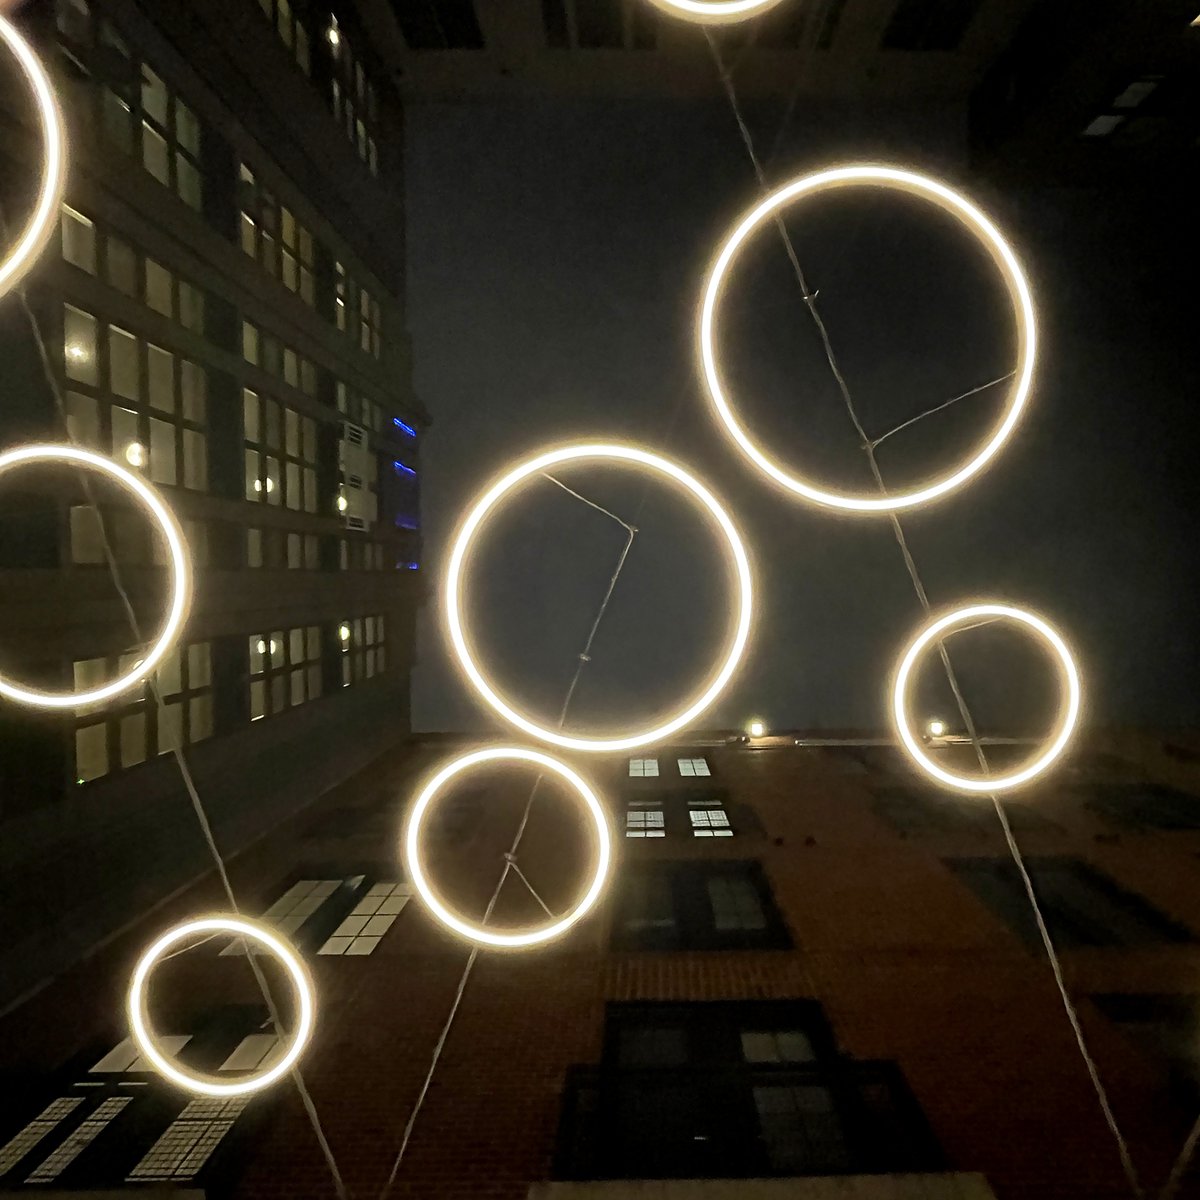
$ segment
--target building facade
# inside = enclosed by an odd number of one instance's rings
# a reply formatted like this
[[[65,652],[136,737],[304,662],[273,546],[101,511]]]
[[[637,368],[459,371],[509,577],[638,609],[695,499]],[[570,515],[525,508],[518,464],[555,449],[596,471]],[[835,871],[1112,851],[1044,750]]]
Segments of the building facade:
[[[611,881],[598,908],[558,942],[533,951],[482,951],[456,1002],[469,949],[432,920],[403,877],[397,849],[405,806],[426,774],[467,747],[462,738],[427,738],[386,756],[232,863],[231,881],[246,911],[261,913],[307,956],[318,999],[317,1032],[300,1068],[348,1195],[529,1200],[824,1200],[1093,1200],[1131,1195],[992,807],[931,790],[882,739],[699,737],[627,758],[575,763],[604,796],[618,848]],[[1200,740],[1118,732],[1089,738],[1053,778],[1012,798],[1006,807],[1057,949],[1081,1028],[1144,1187],[1158,1190],[1200,1109],[1196,930],[1200,930]],[[148,918],[4,1019],[0,1191],[119,1196],[154,1184],[205,1197],[324,1197],[338,1194],[308,1115],[287,1079],[254,1097],[193,1098],[157,1078],[129,1041],[122,1000],[133,964],[151,939],[177,920],[224,904],[210,879]],[[243,952],[219,937],[159,965],[151,1010],[163,1047],[185,1065],[234,1080],[269,1064],[278,1046]],[[435,889],[469,920],[483,912],[531,789],[529,772],[465,776],[430,816],[423,861]],[[572,907],[594,860],[570,799],[543,784],[516,859],[529,885],[510,875],[490,924],[498,928],[537,924]],[[1192,1168],[1177,1195],[1197,1195],[1200,1175]],[[405,1125],[425,1092],[403,1154]]]
[[[0,337],[11,372],[0,424],[3,445],[71,440],[111,457],[155,486],[183,524],[194,566],[194,595],[182,638],[155,677],[162,704],[141,687],[100,708],[61,714],[0,705],[0,869],[13,900],[3,905],[0,1010],[210,866],[171,747],[182,747],[222,845],[235,850],[407,733],[416,608],[421,594],[418,449],[428,419],[414,396],[405,324],[401,107],[353,7],[222,0],[59,0],[24,5],[14,17],[52,71],[70,136],[70,173],[58,234],[27,282],[28,313],[14,294],[0,304]],[[163,620],[166,551],[146,516],[92,479],[89,494],[74,476],[29,470],[6,478],[0,553],[5,675],[58,691],[82,690],[125,672]],[[16,71],[3,73],[4,210],[13,224],[26,209],[41,150]],[[108,566],[106,538],[138,631]],[[54,896],[34,929],[31,911]]]

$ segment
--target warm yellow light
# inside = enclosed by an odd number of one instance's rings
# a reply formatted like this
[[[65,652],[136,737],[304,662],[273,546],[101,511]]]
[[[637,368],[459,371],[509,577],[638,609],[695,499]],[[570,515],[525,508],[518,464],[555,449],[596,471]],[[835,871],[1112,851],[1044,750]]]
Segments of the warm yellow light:
[[[67,166],[67,148],[64,124],[54,91],[43,66],[26,41],[9,20],[0,15],[0,36],[15,56],[30,85],[34,98],[44,144],[44,158],[40,185],[32,214],[0,268],[0,296],[4,295],[23,279],[47,245],[54,231],[63,198]]]
[[[967,606],[939,617],[923,628],[904,653],[893,684],[892,715],[897,732],[912,758],[927,773],[955,790],[983,793],[992,793],[1013,788],[1029,781],[1047,769],[1062,753],[1077,724],[1081,703],[1081,688],[1079,674],[1071,653],[1061,636],[1043,618],[1009,605],[991,603]],[[963,776],[946,770],[931,759],[912,730],[907,716],[907,694],[913,668],[920,655],[931,642],[939,641],[955,628],[991,619],[1012,621],[1032,630],[1050,647],[1057,661],[1063,693],[1055,729],[1048,740],[1047,747],[1034,762],[1019,770],[1005,776]]]
[[[875,165],[849,165],[803,177],[774,192],[749,212],[739,223],[717,255],[704,289],[698,328],[699,351],[707,390],[721,424],[749,459],[785,488],[815,503],[851,512],[880,513],[915,507],[948,493],[983,468],[1008,439],[1029,398],[1036,355],[1037,331],[1031,294],[1019,261],[999,230],[978,208],[941,183],[909,171]],[[1003,415],[980,449],[959,469],[905,493],[872,496],[834,491],[815,485],[785,470],[750,437],[733,411],[718,365],[715,347],[717,307],[726,286],[732,262],[751,234],[790,201],[832,189],[858,186],[881,187],[900,191],[931,202],[975,233],[1002,274],[1017,320],[1018,364]]]
[[[650,0],[660,9],[674,16],[699,23],[730,23],[754,17],[774,7],[781,0]]]
[[[168,547],[172,576],[171,597],[167,617],[158,638],[144,658],[125,675],[110,683],[87,692],[53,693],[22,687],[0,677],[0,694],[11,700],[41,708],[66,708],[81,707],[107,700],[132,687],[153,670],[175,643],[181,630],[191,591],[190,567],[183,535],[174,517],[155,491],[137,476],[115,462],[98,454],[72,446],[30,445],[0,455],[0,476],[18,466],[39,463],[65,463],[93,469],[107,475],[144,504],[162,531]]]
[[[765,724],[760,720],[755,720],[750,722],[749,727],[749,735],[755,738],[760,738],[764,736],[765,732]]]
[[[336,48],[340,45],[341,39],[340,32],[335,23],[329,27],[327,31],[327,40],[332,47]]]
[[[194,1093],[224,1097],[245,1094],[261,1090],[277,1080],[295,1065],[310,1039],[315,1019],[315,997],[312,983],[303,964],[290,944],[265,926],[243,917],[222,914],[187,921],[160,936],[143,955],[134,971],[127,999],[127,1013],[133,1038],[141,1052],[163,1077]],[[222,932],[242,937],[258,943],[276,955],[290,976],[296,999],[296,1024],[287,1049],[274,1065],[260,1074],[231,1081],[212,1076],[185,1071],[160,1051],[149,1021],[147,995],[147,979],[155,963],[175,944],[195,935]]]
[[[938,719],[928,721],[927,730],[930,736],[935,737],[942,737],[946,732],[947,727],[944,722]]]
[[[266,655],[268,647],[266,641],[261,639],[257,643],[256,648],[258,655]]]
[[[694,720],[714,702],[741,661],[749,635],[753,599],[750,567],[743,543],[727,512],[710,491],[677,464],[643,450],[620,444],[584,443],[540,453],[509,470],[486,490],[457,530],[446,574],[443,607],[451,643],[465,674],[480,695],[503,718],[532,736],[560,747],[591,752],[616,752],[661,741]],[[541,725],[515,708],[494,688],[477,665],[464,630],[464,604],[463,565],[474,538],[490,512],[508,492],[523,481],[563,464],[597,460],[618,462],[656,472],[678,484],[710,516],[717,529],[723,534],[738,592],[736,617],[722,662],[695,699],[689,700],[678,714],[652,728],[613,737],[578,737]]]
[[[348,625],[344,624],[340,626],[339,633],[340,637],[343,642],[349,642],[351,635],[351,631]]]
[[[90,358],[90,352],[83,344],[73,342],[66,345],[66,355],[72,362],[79,363],[86,361]]]
[[[571,768],[543,753],[523,748],[499,747],[468,753],[448,763],[423,787],[409,816],[404,839],[404,858],[409,877],[418,894],[438,920],[472,942],[500,948],[523,948],[547,942],[563,933],[581,919],[596,903],[609,873],[612,853],[611,836],[604,810],[593,789]],[[430,887],[423,870],[420,853],[421,826],[431,803],[450,780],[464,771],[489,762],[522,762],[557,775],[567,783],[581,799],[593,823],[597,841],[596,869],[585,895],[567,915],[546,926],[517,933],[498,933],[464,921],[444,905]]]
[[[348,508],[348,499],[344,496],[339,496],[337,499],[337,508],[339,512],[345,512]]]
[[[127,462],[132,466],[139,468],[144,467],[147,460],[146,449],[141,443],[133,442],[128,444],[125,450],[125,457]]]

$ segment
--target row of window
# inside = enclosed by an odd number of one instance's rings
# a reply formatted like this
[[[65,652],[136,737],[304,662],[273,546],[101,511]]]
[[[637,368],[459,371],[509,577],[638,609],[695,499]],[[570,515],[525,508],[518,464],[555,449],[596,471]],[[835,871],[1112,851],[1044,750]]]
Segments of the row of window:
[[[74,737],[75,779],[83,784],[210,738],[214,727],[213,647],[207,641],[172,650],[154,676],[163,702],[161,707],[145,685],[99,712],[82,712],[78,718]],[[246,641],[245,673],[246,701],[251,722],[261,720],[319,698],[325,685],[322,629],[316,625],[250,635]],[[345,621],[335,628],[340,663],[338,674],[342,688],[373,678],[386,670],[385,618],[379,615]],[[139,655],[132,651],[123,655],[75,661],[73,670],[75,690],[92,688],[132,669]]]
[[[676,760],[678,773],[682,777],[709,777],[712,773],[705,757],[681,757]],[[655,758],[630,758],[628,766],[629,778],[659,778],[659,760]]]
[[[258,262],[264,270],[311,306],[316,304],[314,239],[311,233],[275,195],[257,179],[250,167],[243,162],[240,167],[240,238],[243,251]]]

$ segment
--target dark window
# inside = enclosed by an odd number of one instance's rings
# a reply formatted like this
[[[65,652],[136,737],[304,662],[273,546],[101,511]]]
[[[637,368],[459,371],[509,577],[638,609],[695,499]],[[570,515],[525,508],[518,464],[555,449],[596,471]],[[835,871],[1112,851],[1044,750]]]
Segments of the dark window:
[[[935,1165],[939,1157],[922,1119],[895,1068],[886,1063],[855,1063],[839,1055],[818,1005],[809,1001],[757,1003],[619,1004],[608,1007],[603,1062],[599,1068],[575,1068],[568,1079],[556,1165],[559,1178],[686,1178],[803,1175],[919,1169]]]
[[[696,862],[644,863],[625,869],[618,894],[612,936],[614,950],[787,949],[791,943],[760,865],[754,862]]]
[[[1087,806],[1115,824],[1127,829],[1142,830],[1187,830],[1200,828],[1200,797],[1167,786],[1141,783],[1124,785],[1118,784],[1093,786],[1088,793]]]
[[[1191,941],[1190,933],[1138,896],[1121,889],[1110,879],[1076,859],[1047,857],[1025,859],[1051,937],[1058,948],[1146,944]],[[1014,863],[1006,859],[966,858],[946,860],[948,866],[986,905],[1032,947],[1042,945],[1027,893]]]
[[[957,48],[980,5],[980,0],[899,0],[883,36],[882,45],[885,49],[917,51],[951,51]]]
[[[415,50],[482,49],[484,44],[472,0],[391,0],[391,5],[409,48]]]
[[[964,798],[910,788],[886,788],[874,793],[871,801],[873,810],[902,834],[1002,833],[1002,829],[990,798]],[[1004,802],[1004,810],[1012,828],[1027,831],[1051,831],[1059,827],[1023,802]]]

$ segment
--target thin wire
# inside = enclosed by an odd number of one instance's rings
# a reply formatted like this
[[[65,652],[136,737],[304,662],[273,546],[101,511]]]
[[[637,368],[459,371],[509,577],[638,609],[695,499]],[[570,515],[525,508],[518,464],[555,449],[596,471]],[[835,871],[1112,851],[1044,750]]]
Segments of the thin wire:
[[[546,913],[553,921],[558,915],[552,911],[532,885],[526,876],[521,870],[515,859],[512,859],[510,863],[511,869],[522,881],[532,896]]]
[[[240,913],[224,862],[190,770],[178,741],[172,736],[170,750],[180,770],[183,781],[232,911]],[[144,637],[131,599],[125,587],[103,516],[88,477],[82,474],[80,480],[85,498],[95,514],[103,552],[115,588],[121,600],[137,643],[144,646]],[[35,342],[45,377],[52,393],[69,442],[73,445],[77,444],[71,434],[64,397],[36,315],[31,306],[25,289],[21,288],[18,294]],[[348,1194],[312,1099],[298,1066],[290,1072],[331,1173],[339,1200],[347,1200]],[[283,1024],[266,980],[253,955],[248,953],[247,959],[259,986],[278,1035],[282,1036]],[[161,719],[167,716],[166,704],[155,676],[147,677],[147,686],[156,704]],[[169,720],[161,720],[161,727],[171,729]],[[0,227],[7,227],[0,214]]]
[[[543,472],[541,474],[543,478],[553,483],[561,489],[595,510],[600,512],[614,520],[628,531],[636,532],[635,527],[627,523],[613,513],[575,491],[550,474]]]
[[[1013,377],[1015,370],[974,388],[923,412],[903,422],[899,425],[870,442],[872,449],[876,448],[888,438],[923,419],[946,409],[960,401],[992,387]]]
[[[1125,1175],[1135,1197],[1142,1200],[1144,1193],[1126,1141],[1120,1130],[1094,1061],[1088,1049],[1077,1014],[1068,992],[1058,956],[1045,923],[1033,884],[999,798],[993,794],[992,799],[1006,836],[1008,848],[1022,878],[1054,975],[1065,1010],[1106,1122],[1114,1138]],[[838,386],[848,415],[858,435],[880,493],[888,495],[874,452],[874,445],[866,435],[852,400],[846,381],[837,361],[827,329],[816,306],[816,294],[811,291],[782,218],[777,215],[776,222],[803,296],[823,344],[827,360]],[[715,41],[706,29],[705,35],[749,157],[762,190],[768,191],[767,181],[737,99],[731,76],[725,67]],[[983,773],[989,773],[983,748],[944,643],[939,639],[939,654],[959,711],[970,736]],[[929,615],[931,606],[898,517],[891,511],[890,521],[908,573],[921,606]]]
[[[1200,1137],[1200,1116],[1192,1128],[1159,1196],[1159,1200],[1172,1200],[1178,1190]]]
[[[378,1200],[389,1200],[413,1134],[418,1117],[427,1096],[478,957],[478,946],[473,946],[468,957],[446,1020],[435,1044],[428,1070],[404,1129],[399,1147]],[[590,652],[638,530],[613,517],[628,530],[628,535],[582,650],[577,657],[577,664],[560,710],[558,728],[563,726],[583,670],[591,660]],[[504,868],[480,923],[485,925],[490,918],[510,872],[515,872],[550,916],[554,916],[521,871],[515,857],[528,825],[533,803],[542,781],[540,774],[533,783],[519,824],[505,859]],[[602,513],[607,511],[576,493],[571,493]],[[552,482],[559,482],[547,475]]]

